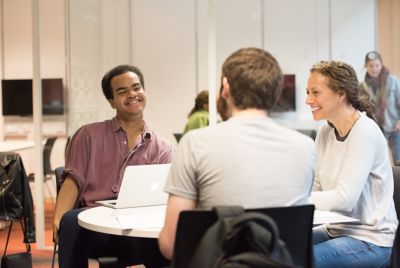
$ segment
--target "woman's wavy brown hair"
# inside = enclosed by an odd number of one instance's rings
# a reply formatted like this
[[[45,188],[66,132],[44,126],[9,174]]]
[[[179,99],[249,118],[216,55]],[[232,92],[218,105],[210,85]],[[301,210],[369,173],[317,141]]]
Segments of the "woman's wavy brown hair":
[[[341,94],[345,93],[350,104],[356,109],[360,111],[366,112],[367,116],[376,121],[375,114],[375,107],[372,103],[368,95],[365,91],[360,90],[359,85],[356,74],[352,66],[343,62],[337,61],[320,61],[312,66],[310,73],[317,72],[328,78],[328,87],[335,92]]]

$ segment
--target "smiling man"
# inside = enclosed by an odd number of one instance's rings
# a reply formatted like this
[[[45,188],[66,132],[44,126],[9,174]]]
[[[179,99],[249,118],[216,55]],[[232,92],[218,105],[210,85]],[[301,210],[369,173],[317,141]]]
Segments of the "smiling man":
[[[59,242],[59,267],[88,267],[88,257],[95,258],[101,256],[116,256],[120,260],[130,265],[143,263],[148,267],[157,267],[164,260],[158,252],[157,240],[142,239],[96,233],[82,228],[78,225],[77,216],[82,209],[95,206],[95,200],[116,199],[126,166],[131,165],[158,164],[169,163],[172,157],[172,147],[149,129],[143,118],[143,112],[146,106],[147,99],[144,88],[144,79],[142,73],[137,67],[128,65],[120,65],[107,72],[102,80],[102,88],[105,96],[112,108],[116,110],[116,116],[110,120],[89,124],[80,128],[72,138],[67,150],[63,184],[58,195],[53,224],[55,240]],[[151,252],[152,256],[147,259],[146,252]]]

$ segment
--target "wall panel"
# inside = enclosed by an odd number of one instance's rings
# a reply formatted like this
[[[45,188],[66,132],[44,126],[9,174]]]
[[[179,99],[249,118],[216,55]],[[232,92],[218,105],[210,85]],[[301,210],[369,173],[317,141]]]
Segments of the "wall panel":
[[[195,0],[133,0],[132,5],[132,62],[143,70],[145,81],[145,86],[148,99],[145,115],[145,119],[154,130],[164,138],[174,143],[173,132],[182,132],[187,119],[187,115],[193,105],[197,90],[196,85],[196,63]]]
[[[393,73],[400,77],[400,10],[400,1],[396,0],[377,0],[377,9],[378,11],[377,16],[378,42],[378,48],[382,55],[384,63],[389,69]]]

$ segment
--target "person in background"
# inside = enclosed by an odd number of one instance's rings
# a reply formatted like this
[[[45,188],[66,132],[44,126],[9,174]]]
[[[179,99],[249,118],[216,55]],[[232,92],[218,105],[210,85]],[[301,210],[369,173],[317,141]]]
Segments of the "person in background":
[[[360,220],[356,222],[326,224],[314,228],[313,233],[314,253],[316,267],[385,267],[389,260],[398,222],[393,199],[393,176],[385,139],[379,127],[374,120],[374,108],[368,97],[360,90],[355,71],[351,66],[343,62],[331,61],[322,61],[312,66],[308,81],[306,103],[310,106],[314,120],[327,120],[326,124],[321,126],[316,137],[317,155],[317,162],[312,192],[310,196],[310,201],[319,210],[335,211]]]
[[[166,142],[149,129],[143,117],[143,112],[146,106],[147,98],[144,89],[144,80],[143,75],[137,67],[129,65],[120,65],[107,72],[102,79],[102,88],[105,96],[112,108],[116,110],[116,116],[110,120],[89,124],[80,128],[72,138],[68,146],[66,154],[65,170],[63,174],[64,181],[58,195],[53,222],[54,236],[55,240],[58,244],[59,268],[75,268],[88,267],[88,257],[95,258],[103,256],[115,256],[121,261],[128,263],[132,265],[143,263],[148,267],[158,267],[168,264],[158,251],[157,239],[144,239],[99,233],[82,228],[78,224],[77,215],[84,209],[96,206],[95,200],[116,199],[126,166],[170,163],[172,158],[172,146]]]
[[[164,226],[159,237],[160,249],[166,258],[172,259],[178,216],[181,211],[197,208],[209,209],[218,205],[237,205],[249,208],[301,205],[307,203],[313,179],[316,154],[315,144],[311,139],[296,131],[277,125],[268,115],[268,111],[276,102],[281,92],[282,74],[279,64],[271,54],[259,48],[243,48],[235,52],[227,58],[222,67],[222,87],[220,98],[225,98],[226,110],[221,112],[225,116],[231,116],[228,120],[209,127],[190,131],[182,137],[172,163],[169,175],[164,189],[169,195]]]
[[[361,88],[366,91],[375,105],[376,109],[376,116],[379,127],[381,128],[388,142],[393,160],[393,164],[400,165],[400,79],[390,73],[388,69],[383,64],[381,55],[375,51],[371,51],[366,54],[365,61],[365,67],[367,71],[364,80],[361,84]]]
[[[203,90],[196,96],[195,100],[195,104],[188,116],[188,120],[183,132],[184,134],[191,130],[208,126],[209,124],[209,94],[208,90]]]

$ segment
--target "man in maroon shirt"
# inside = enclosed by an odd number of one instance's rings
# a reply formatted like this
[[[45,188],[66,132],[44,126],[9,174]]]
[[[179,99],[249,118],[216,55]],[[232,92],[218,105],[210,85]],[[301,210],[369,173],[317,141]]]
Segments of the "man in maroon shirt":
[[[129,165],[157,164],[170,163],[172,156],[172,147],[148,128],[143,118],[143,112],[145,108],[147,99],[144,89],[144,81],[142,73],[137,67],[128,65],[121,65],[114,68],[103,76],[102,85],[103,92],[111,107],[116,110],[116,116],[110,120],[89,124],[80,128],[71,139],[66,154],[65,170],[63,175],[64,181],[58,195],[53,223],[54,236],[59,245],[59,266],[63,268],[74,267],[88,267],[88,259],[106,255],[111,256],[116,256],[130,265],[143,263],[148,267],[155,267],[164,261],[159,253],[156,239],[142,239],[97,233],[80,227],[77,221],[77,216],[82,209],[95,206],[95,200],[113,199],[117,197],[125,168]]]

